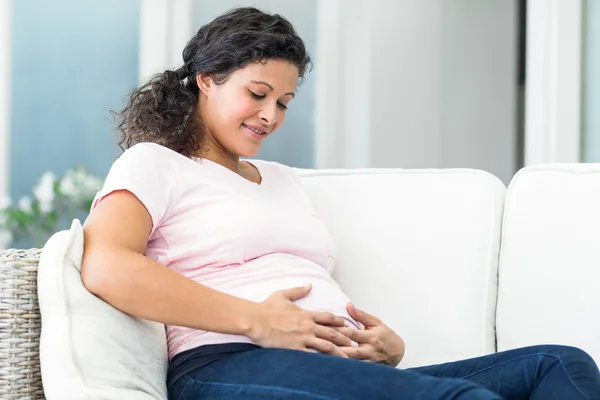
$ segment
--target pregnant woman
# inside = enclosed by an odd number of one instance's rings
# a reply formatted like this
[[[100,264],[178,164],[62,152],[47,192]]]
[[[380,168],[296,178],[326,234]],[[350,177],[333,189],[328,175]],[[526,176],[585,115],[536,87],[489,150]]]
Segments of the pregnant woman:
[[[396,368],[405,352],[402,338],[375,316],[355,308],[331,276],[335,263],[333,240],[291,168],[277,163],[240,159],[255,156],[263,143],[283,124],[287,109],[293,105],[297,85],[311,64],[303,43],[287,19],[248,7],[230,11],[201,28],[183,50],[184,66],[174,71],[165,71],[133,91],[128,104],[119,115],[124,153],[115,161],[84,225],[85,242],[82,273],[85,288],[123,312],[166,324],[170,363],[167,383],[171,400],[226,399],[535,399],[600,399],[600,375],[594,361],[580,349],[557,346],[541,346],[519,349],[470,360],[413,369]]]

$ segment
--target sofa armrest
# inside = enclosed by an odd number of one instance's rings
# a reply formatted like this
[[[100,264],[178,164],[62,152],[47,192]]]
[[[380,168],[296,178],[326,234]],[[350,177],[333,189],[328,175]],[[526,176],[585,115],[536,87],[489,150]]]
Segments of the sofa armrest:
[[[8,249],[0,251],[0,398],[7,399],[22,399],[33,400],[44,399],[40,369],[39,344],[41,329],[41,319],[38,302],[37,291],[37,272],[41,249]]]

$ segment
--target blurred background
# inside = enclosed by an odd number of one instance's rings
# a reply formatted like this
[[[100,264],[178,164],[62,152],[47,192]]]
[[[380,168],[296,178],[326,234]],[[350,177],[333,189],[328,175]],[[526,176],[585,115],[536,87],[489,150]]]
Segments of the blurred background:
[[[9,243],[20,228],[23,233],[37,222],[46,234],[55,230],[62,218],[84,212],[96,187],[120,152],[110,112],[122,107],[129,91],[154,73],[181,66],[181,50],[199,27],[233,7],[250,5],[288,17],[303,38],[315,63],[288,112],[285,125],[265,144],[258,157],[304,168],[351,168],[374,167],[415,168],[475,168],[487,170],[506,184],[522,166],[550,162],[600,162],[600,0],[267,0],[261,1],[197,0],[0,0],[0,199],[11,207],[12,235],[3,241]],[[63,195],[62,209],[52,202]],[[39,223],[41,217],[50,212],[56,215]]]

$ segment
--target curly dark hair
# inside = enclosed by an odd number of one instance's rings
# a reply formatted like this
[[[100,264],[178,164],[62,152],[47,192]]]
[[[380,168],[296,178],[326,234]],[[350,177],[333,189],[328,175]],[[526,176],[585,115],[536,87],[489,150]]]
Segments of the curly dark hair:
[[[188,42],[183,52],[184,65],[176,71],[168,70],[154,76],[147,82],[132,91],[127,106],[119,112],[112,112],[118,122],[117,127],[121,135],[119,146],[124,150],[138,143],[145,142],[152,142],[160,144],[188,157],[197,155],[201,150],[205,132],[197,110],[199,90],[196,81],[197,73],[205,74],[211,77],[216,84],[224,83],[231,73],[254,62],[263,62],[270,59],[289,61],[298,68],[300,80],[311,65],[311,60],[301,39],[290,22],[285,18],[276,14],[272,15],[251,7],[232,9],[200,28],[196,35]]]

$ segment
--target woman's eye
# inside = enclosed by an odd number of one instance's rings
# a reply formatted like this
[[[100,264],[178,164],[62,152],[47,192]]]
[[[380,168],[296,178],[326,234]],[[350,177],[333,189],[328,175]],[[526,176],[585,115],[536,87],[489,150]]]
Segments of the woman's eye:
[[[252,97],[258,100],[263,99],[267,96],[264,95],[260,95],[255,93],[251,91],[249,91]]]
[[[266,98],[266,95],[260,95],[250,90],[249,91],[250,95],[255,99],[257,100],[261,100]],[[277,104],[277,105],[280,109],[287,110],[288,108],[286,105],[278,101]]]

